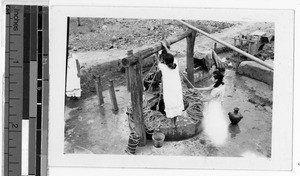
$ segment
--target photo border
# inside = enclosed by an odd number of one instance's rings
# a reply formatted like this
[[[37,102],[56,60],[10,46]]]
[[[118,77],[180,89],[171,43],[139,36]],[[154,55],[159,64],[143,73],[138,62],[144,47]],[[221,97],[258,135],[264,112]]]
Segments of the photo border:
[[[262,9],[256,10],[252,9],[188,8],[140,7],[121,7],[99,6],[95,7],[85,6],[52,6],[50,11],[51,15],[50,22],[50,51],[49,55],[50,75],[49,120],[49,167],[65,166],[68,167],[96,167],[139,168],[169,168],[194,169],[257,170],[291,170],[292,166],[292,132],[293,94],[292,90],[293,84],[293,72],[294,56],[294,10],[278,10]],[[274,62],[273,114],[272,121],[272,155],[271,159],[223,157],[211,157],[169,156],[140,156],[112,155],[64,154],[64,117],[65,78],[64,80],[66,60],[65,61],[66,51],[67,17],[87,17],[110,18],[137,18],[166,19],[176,19],[238,21],[269,21],[275,23],[275,58],[283,58]]]

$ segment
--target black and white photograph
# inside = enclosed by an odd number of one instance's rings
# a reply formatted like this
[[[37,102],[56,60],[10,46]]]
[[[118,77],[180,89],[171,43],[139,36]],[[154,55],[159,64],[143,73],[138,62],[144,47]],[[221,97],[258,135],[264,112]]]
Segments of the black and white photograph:
[[[143,155],[225,157],[252,157],[272,158],[272,146],[273,62],[277,59],[274,56],[275,26],[274,22],[264,21],[247,22],[243,21],[183,20],[160,19],[88,18],[70,17],[68,21],[67,66],[66,81],[64,154],[98,154]]]
[[[278,10],[178,8],[114,7],[54,7],[52,11],[52,32],[50,43],[50,55],[61,64],[50,65],[51,80],[50,87],[50,130],[49,164],[53,166],[84,167],[183,169],[214,169],[271,170],[289,170],[291,165],[292,137],[291,99],[292,73],[293,61],[293,45],[292,11]]]

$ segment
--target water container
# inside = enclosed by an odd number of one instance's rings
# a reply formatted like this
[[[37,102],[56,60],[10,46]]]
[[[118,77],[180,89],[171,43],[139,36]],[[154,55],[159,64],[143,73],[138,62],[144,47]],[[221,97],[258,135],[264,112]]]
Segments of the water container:
[[[234,110],[234,112],[230,112],[228,113],[229,117],[230,120],[232,124],[238,124],[243,117],[241,114],[240,112],[239,114],[239,108],[235,107]]]

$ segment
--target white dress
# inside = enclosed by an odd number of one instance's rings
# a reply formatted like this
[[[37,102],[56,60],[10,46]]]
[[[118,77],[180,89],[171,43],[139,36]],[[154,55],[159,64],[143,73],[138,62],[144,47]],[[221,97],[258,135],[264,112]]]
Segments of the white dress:
[[[76,55],[72,54],[68,59],[67,61],[68,63],[67,72],[67,78],[66,95],[69,97],[80,97],[82,89],[81,91],[80,79],[77,74],[78,73],[76,61]]]
[[[225,143],[228,135],[228,120],[224,111],[222,107],[222,103],[225,92],[225,87],[224,85],[220,85],[219,87],[212,89],[211,93],[209,94],[214,98],[208,102],[206,102],[203,114],[204,116],[203,120],[203,124],[204,132],[215,145],[221,145]]]
[[[163,92],[163,96],[165,107],[166,117],[168,118],[172,118],[179,115],[182,115],[182,111],[184,110],[183,98],[181,81],[179,73],[179,67],[176,59],[174,59],[174,63],[177,65],[175,69],[170,69],[167,65],[160,63],[159,62],[158,67],[162,72]]]

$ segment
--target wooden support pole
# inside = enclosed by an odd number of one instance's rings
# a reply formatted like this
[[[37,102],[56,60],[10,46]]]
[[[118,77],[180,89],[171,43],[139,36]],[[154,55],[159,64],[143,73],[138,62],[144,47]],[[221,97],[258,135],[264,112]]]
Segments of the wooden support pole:
[[[130,88],[130,80],[129,71],[129,67],[125,67],[126,82],[127,90],[128,91],[130,92],[131,91]],[[133,54],[133,50],[128,50],[127,52],[127,56],[131,56]]]
[[[146,135],[144,123],[143,112],[143,87],[141,75],[141,65],[138,61],[136,64],[132,65],[129,66],[129,75],[131,79],[131,90],[135,90],[131,92],[131,97],[132,111],[132,115],[135,126],[136,131],[138,135],[140,138],[139,146],[145,146],[147,141],[146,139]]]
[[[104,103],[103,95],[102,92],[103,90],[101,82],[101,77],[99,76],[95,76],[95,83],[98,99],[99,105],[103,105]]]
[[[217,43],[214,43],[214,51],[216,51],[217,47]]]
[[[190,36],[189,36],[185,39],[187,39],[187,52],[186,57],[187,73],[187,77],[190,82],[190,83],[194,84],[194,58],[193,60],[194,56],[194,46],[196,34],[196,31],[193,31]]]
[[[242,35],[241,33],[239,36],[240,44],[241,49],[243,45]]]
[[[113,106],[113,110],[116,111],[118,111],[118,106],[115,92],[114,87],[113,80],[109,80],[109,90],[111,101]]]

